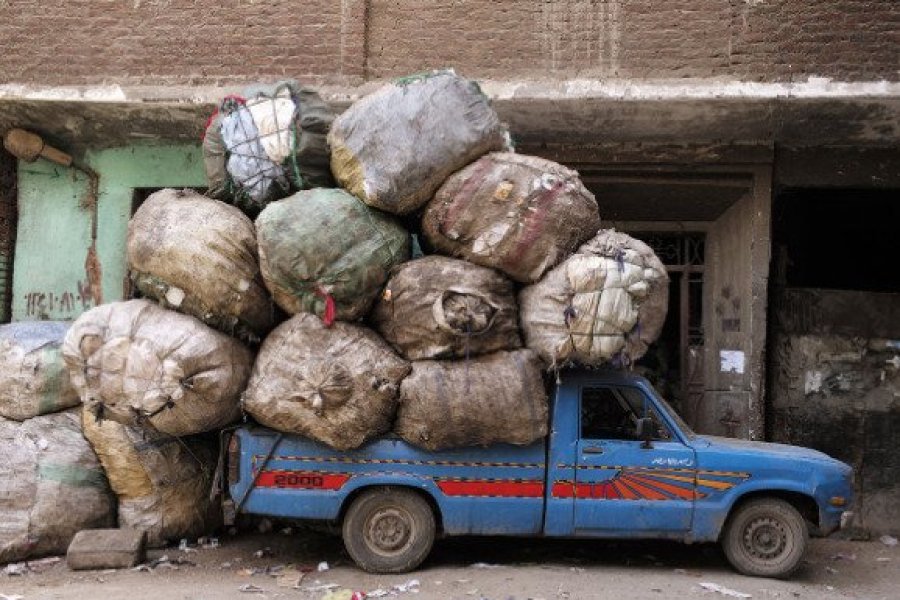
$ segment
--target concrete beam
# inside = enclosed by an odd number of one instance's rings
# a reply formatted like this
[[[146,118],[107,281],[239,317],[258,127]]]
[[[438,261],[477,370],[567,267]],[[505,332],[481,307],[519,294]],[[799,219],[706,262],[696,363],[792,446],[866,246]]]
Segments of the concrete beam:
[[[520,145],[569,144],[721,145],[726,144],[808,146],[892,146],[900,142],[900,84],[882,82],[860,83],[810,82],[798,84],[756,84],[728,81],[698,81],[690,83],[592,81],[485,81],[482,86]],[[0,86],[0,131],[16,126],[34,129],[60,141],[64,148],[77,153],[75,146],[124,145],[142,139],[197,140],[217,98],[239,90],[228,88],[60,88],[40,89],[10,85]],[[379,87],[378,81],[355,87],[322,87],[323,95],[339,112],[357,98]]]

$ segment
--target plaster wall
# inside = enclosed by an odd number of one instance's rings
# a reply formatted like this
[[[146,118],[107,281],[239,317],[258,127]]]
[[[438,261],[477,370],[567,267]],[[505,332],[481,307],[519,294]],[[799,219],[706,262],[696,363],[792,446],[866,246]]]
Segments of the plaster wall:
[[[19,163],[18,176],[19,198],[19,217],[13,277],[12,320],[73,319],[96,304],[122,299],[127,289],[127,269],[125,261],[125,242],[135,188],[182,187],[204,187],[205,180],[200,149],[195,145],[137,145],[85,153],[85,162],[99,174],[96,251],[98,269],[92,269],[89,255],[92,245],[92,209],[87,205],[88,183],[84,174],[43,161]]]

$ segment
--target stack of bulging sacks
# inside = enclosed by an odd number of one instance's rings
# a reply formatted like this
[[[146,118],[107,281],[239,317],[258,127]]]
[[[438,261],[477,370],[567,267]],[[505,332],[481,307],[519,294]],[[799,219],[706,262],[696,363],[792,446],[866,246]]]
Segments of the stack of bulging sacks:
[[[81,431],[78,394],[71,384],[62,358],[61,347],[70,323],[48,321],[16,323],[0,326],[0,455],[3,459],[0,463],[0,564],[35,556],[64,553],[78,530],[111,526],[115,519],[115,500],[101,465]]]
[[[391,430],[413,445],[432,451],[492,443],[529,444],[547,434],[548,410],[543,369],[575,365],[626,364],[640,356],[659,333],[665,314],[668,288],[665,270],[647,246],[619,232],[601,231],[598,204],[574,171],[546,159],[513,153],[509,135],[478,85],[449,71],[437,71],[394,81],[360,100],[333,121],[329,134],[332,174],[342,189],[312,189],[269,203],[255,219],[262,278],[280,308],[293,317],[276,328],[262,344],[242,403],[246,412],[265,426],[304,436],[339,450],[353,449]],[[410,232],[428,255],[412,259]]]
[[[0,327],[0,450],[16,455],[0,471],[0,516],[13,527],[0,528],[0,561],[62,549],[78,529],[111,523],[146,530],[152,543],[209,532],[222,518],[211,489],[216,459],[216,432],[247,417],[281,432],[300,435],[337,450],[351,450],[392,431],[414,446],[430,451],[501,443],[527,445],[548,434],[548,404],[545,371],[572,365],[630,364],[658,337],[666,312],[668,285],[664,267],[646,244],[613,230],[601,230],[598,204],[574,171],[549,160],[514,153],[506,130],[478,85],[449,71],[437,71],[391,82],[335,117],[316,92],[288,82],[225,98],[206,128],[203,145],[209,188],[207,197],[191,190],[160,190],[142,202],[129,224],[126,253],[136,299],[96,306],[71,323],[16,324]]]

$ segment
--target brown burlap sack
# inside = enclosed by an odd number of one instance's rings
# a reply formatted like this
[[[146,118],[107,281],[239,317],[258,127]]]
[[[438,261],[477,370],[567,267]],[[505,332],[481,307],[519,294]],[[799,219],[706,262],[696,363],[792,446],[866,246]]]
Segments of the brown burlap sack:
[[[195,537],[211,531],[222,523],[220,503],[209,498],[216,463],[217,451],[215,440],[202,437],[177,438],[149,428],[133,428],[108,420],[99,421],[86,406],[83,411],[83,430],[105,470],[111,487],[118,497],[118,526],[146,531],[149,544],[158,546],[169,540]]]
[[[413,363],[412,372],[402,383],[400,405],[394,431],[411,444],[433,451],[457,447],[482,446],[498,443],[526,445],[546,435],[548,426],[547,398],[541,374],[540,359],[530,350],[499,352],[464,361],[418,361]]]
[[[335,120],[328,136],[332,151],[331,160],[332,172],[341,186],[370,206],[396,214],[410,214],[430,200],[435,191],[450,174],[487,152],[504,149],[508,144],[508,135],[490,104],[476,83],[445,70],[432,72],[397,80],[356,102]]]
[[[538,283],[524,289],[520,295],[521,320],[527,346],[537,352],[546,362],[555,367],[573,363],[594,367],[609,362],[627,365],[644,355],[649,344],[658,338],[665,320],[668,306],[668,277],[664,266],[648,245],[616,230],[603,230]]]
[[[154,193],[141,204],[129,223],[127,243],[127,261],[135,285],[145,295],[159,300],[163,306],[194,316],[217,329],[256,342],[274,326],[274,307],[260,277],[254,226],[251,220],[235,207],[205,197],[190,190],[165,189]]]
[[[517,281],[527,283],[538,281],[547,270],[566,258],[581,244],[595,235],[600,227],[600,217],[594,196],[583,186],[576,172],[551,161],[536,157],[509,153],[491,153],[448,177],[429,204],[422,221],[423,232],[428,242],[440,253],[461,257],[477,264],[498,269]]]
[[[438,256],[429,256],[403,264],[395,269],[371,315],[371,319],[380,334],[406,358],[412,360],[463,357],[521,347],[521,340],[518,329],[518,312],[512,282],[496,271],[459,260]]]
[[[233,338],[213,330],[194,318],[164,309],[146,299],[101,305],[86,312],[74,322],[65,339],[63,353],[72,382],[86,407],[106,418],[133,425],[150,425],[164,433],[179,436],[215,430],[235,421],[240,415],[240,395],[246,385],[252,365],[252,353]]]
[[[35,417],[20,423],[0,418],[0,540],[0,564],[48,554],[63,554],[78,530],[109,527],[115,521],[115,499],[96,455],[82,435],[78,408],[54,414]]]
[[[71,384],[62,356],[60,347],[70,324],[66,322],[44,321],[40,322],[22,322],[0,325],[0,416],[16,420],[25,420],[38,415],[56,412],[75,406],[80,402],[77,392]]]
[[[337,321],[328,328],[314,315],[299,314],[277,327],[266,339],[260,350],[243,402],[244,409],[263,425],[288,433],[300,434],[340,450],[356,448],[368,440],[389,430],[395,413],[400,380],[409,373],[409,364],[397,356],[383,340],[366,328]]]

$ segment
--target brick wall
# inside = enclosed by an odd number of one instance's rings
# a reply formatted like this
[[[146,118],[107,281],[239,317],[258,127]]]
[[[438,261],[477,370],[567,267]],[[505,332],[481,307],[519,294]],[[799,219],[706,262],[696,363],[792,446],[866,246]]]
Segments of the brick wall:
[[[39,0],[0,0],[0,82],[40,83],[49,85],[113,83],[137,85],[218,85],[258,78],[273,79],[286,76],[311,77],[341,73],[341,2],[332,0],[275,1],[239,0],[69,0],[62,2]]]
[[[899,80],[897,61],[900,3],[893,0],[561,0],[303,0],[73,0],[49,3],[40,0],[0,0],[0,81],[52,85],[109,83],[167,85],[217,85],[291,76],[317,81],[388,77],[448,65],[477,78],[574,77],[665,78],[674,77],[720,77],[767,81],[818,75],[841,80]]]

